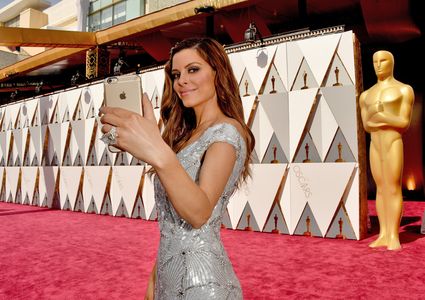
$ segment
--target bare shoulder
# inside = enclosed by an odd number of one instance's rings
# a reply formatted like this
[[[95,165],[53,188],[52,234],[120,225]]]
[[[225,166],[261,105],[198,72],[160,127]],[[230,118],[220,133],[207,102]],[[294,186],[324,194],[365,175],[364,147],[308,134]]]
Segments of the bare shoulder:
[[[244,132],[242,126],[238,121],[234,119],[229,117],[226,117],[221,120],[222,123],[227,123],[235,127],[238,131],[241,136],[244,137]]]

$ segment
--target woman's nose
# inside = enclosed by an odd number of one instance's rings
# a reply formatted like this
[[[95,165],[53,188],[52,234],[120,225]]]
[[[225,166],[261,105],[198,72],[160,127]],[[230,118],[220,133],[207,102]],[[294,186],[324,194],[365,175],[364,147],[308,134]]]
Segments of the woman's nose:
[[[184,74],[180,74],[179,78],[178,79],[178,83],[181,85],[187,84],[187,76]]]

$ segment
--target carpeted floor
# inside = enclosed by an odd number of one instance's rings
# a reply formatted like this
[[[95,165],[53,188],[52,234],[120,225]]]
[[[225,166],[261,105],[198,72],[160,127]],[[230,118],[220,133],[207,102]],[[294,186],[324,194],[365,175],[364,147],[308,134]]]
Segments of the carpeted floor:
[[[0,299],[143,299],[147,279],[156,255],[159,235],[156,222],[44,209],[35,207],[0,202]],[[425,235],[419,234],[422,214],[425,208],[425,202],[405,202],[401,231],[402,250],[393,252],[382,249],[371,249],[367,246],[376,236],[378,227],[372,200],[369,209],[372,218],[372,232],[366,239],[359,241],[338,240],[226,230],[222,230],[223,241],[242,285],[245,299],[423,299],[425,294]]]

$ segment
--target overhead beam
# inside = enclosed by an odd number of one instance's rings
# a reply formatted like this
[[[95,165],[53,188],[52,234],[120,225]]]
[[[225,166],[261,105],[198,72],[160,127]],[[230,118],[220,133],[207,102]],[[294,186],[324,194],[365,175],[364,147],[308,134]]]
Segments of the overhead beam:
[[[52,64],[76,53],[87,50],[89,48],[53,48],[31,57],[20,61],[12,65],[7,67],[0,70],[0,81],[10,77],[13,77],[22,73],[27,73],[33,70],[38,69],[44,66]]]
[[[143,16],[101,31],[96,32],[97,41],[99,45],[110,43],[129,36],[143,32],[149,33],[152,30],[163,29],[160,27],[166,25],[196,16],[195,8],[203,7],[207,4],[205,0],[196,0],[192,1],[188,1],[181,4],[148,14]],[[212,1],[215,11],[239,4],[248,4],[250,0],[223,0],[219,1]]]
[[[30,28],[8,27],[0,27],[0,46],[15,47],[21,46],[38,47],[61,47],[74,48],[89,47],[97,45],[96,40],[96,34],[93,32],[66,31],[62,30],[38,29]]]

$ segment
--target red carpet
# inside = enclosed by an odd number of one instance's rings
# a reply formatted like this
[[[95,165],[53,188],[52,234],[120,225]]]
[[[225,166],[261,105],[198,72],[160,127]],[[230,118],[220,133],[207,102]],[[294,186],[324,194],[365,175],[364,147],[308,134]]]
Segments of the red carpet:
[[[147,279],[156,255],[159,235],[156,222],[44,209],[35,207],[0,202],[0,299],[143,299]],[[337,299],[423,299],[425,294],[425,235],[419,234],[422,215],[425,207],[425,202],[406,202],[400,237],[404,250],[392,252],[381,249],[370,249],[366,247],[377,235],[377,223],[374,211],[374,202],[370,203],[373,229],[368,238],[361,241],[344,241],[318,238],[223,230],[222,238],[243,288],[245,299],[297,299],[314,298]]]

